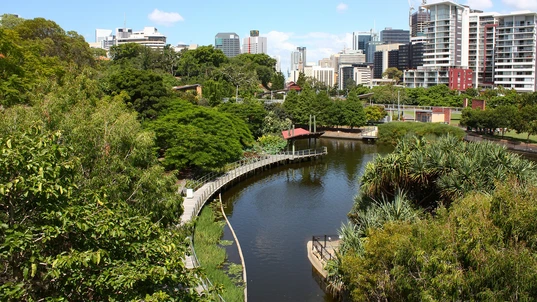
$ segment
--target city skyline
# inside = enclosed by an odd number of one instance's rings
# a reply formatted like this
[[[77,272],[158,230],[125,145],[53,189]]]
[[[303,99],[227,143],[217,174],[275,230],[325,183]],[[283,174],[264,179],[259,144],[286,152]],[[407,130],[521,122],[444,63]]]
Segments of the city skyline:
[[[42,17],[54,21],[67,31],[74,30],[85,37],[87,42],[95,42],[95,28],[113,29],[125,26],[139,31],[147,26],[154,26],[167,37],[168,43],[172,45],[183,44],[214,45],[214,37],[219,32],[236,32],[241,40],[249,35],[250,29],[260,30],[260,36],[268,38],[268,55],[281,57],[282,72],[286,72],[290,65],[290,53],[298,47],[307,47],[307,63],[313,63],[347,48],[352,48],[352,31],[369,31],[373,29],[378,32],[387,27],[398,29],[408,29],[409,0],[383,0],[375,1],[367,0],[359,3],[348,1],[313,1],[298,0],[289,5],[288,1],[275,0],[264,6],[244,0],[240,0],[229,3],[213,1],[179,3],[170,1],[157,0],[148,3],[144,2],[133,4],[126,1],[107,2],[100,0],[77,3],[62,0],[44,1],[29,0],[23,4],[16,2],[3,3],[0,13],[12,13],[28,19]],[[537,12],[537,0],[469,0],[455,2],[469,6],[474,9],[504,13],[526,9]],[[411,0],[412,5],[417,8],[422,1]],[[441,2],[428,0],[428,3]]]

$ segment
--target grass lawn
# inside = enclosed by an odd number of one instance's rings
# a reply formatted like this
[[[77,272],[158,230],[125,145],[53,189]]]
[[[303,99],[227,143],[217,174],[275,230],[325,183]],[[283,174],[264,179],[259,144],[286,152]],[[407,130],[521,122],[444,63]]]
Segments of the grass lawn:
[[[451,117],[450,125],[457,126],[459,126],[461,117],[461,113],[453,113],[452,112]]]
[[[523,133],[517,134],[516,131],[511,130],[511,131],[506,132],[504,136],[503,135],[503,139],[506,139],[518,141],[526,143],[526,142],[533,143],[537,143],[537,135],[530,135],[529,140],[528,142],[527,137],[528,139],[527,133]],[[500,135],[496,135],[493,137],[498,138],[502,138],[501,134]]]

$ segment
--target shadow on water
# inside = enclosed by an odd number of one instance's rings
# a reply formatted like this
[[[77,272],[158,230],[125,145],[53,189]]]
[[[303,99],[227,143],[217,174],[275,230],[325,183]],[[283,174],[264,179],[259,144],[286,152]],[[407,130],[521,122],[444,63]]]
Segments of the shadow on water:
[[[321,160],[298,163],[273,168],[244,180],[222,194],[228,217],[240,241],[246,263],[248,279],[248,298],[252,301],[335,301],[329,294],[324,293],[324,286],[318,276],[313,273],[311,264],[307,257],[306,243],[313,235],[334,234],[346,219],[359,188],[359,179],[365,170],[366,164],[380,154],[387,154],[392,148],[348,140],[322,139],[317,144],[328,147],[328,155]],[[227,248],[231,262],[237,262],[236,248],[235,244]],[[233,240],[227,228],[223,239]],[[305,148],[297,145],[297,149]]]

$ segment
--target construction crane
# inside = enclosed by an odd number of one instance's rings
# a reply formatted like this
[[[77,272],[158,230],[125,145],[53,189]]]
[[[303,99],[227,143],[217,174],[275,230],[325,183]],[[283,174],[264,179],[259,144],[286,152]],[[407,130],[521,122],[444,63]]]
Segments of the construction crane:
[[[409,6],[410,7],[409,12],[409,26],[411,30],[412,28],[412,14],[414,10],[414,7],[411,1],[412,0],[408,0]],[[422,0],[425,1],[427,0]]]

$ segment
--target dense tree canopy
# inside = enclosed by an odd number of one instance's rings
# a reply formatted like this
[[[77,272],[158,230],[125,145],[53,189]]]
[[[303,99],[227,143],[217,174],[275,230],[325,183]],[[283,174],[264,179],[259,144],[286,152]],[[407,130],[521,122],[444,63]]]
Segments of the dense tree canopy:
[[[215,109],[198,106],[185,102],[179,102],[163,116],[159,118],[149,126],[156,132],[157,142],[164,157],[164,164],[170,168],[177,169],[191,168],[204,169],[213,169],[221,167],[225,164],[239,159],[244,148],[252,144],[253,138],[245,121],[233,115],[220,112]]]

